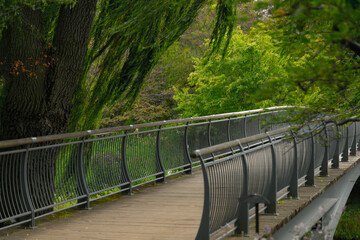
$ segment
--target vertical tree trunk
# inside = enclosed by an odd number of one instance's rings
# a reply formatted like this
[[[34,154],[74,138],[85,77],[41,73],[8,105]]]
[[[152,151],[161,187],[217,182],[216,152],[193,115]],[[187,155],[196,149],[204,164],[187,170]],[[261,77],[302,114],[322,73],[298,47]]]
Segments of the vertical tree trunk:
[[[60,133],[65,131],[71,107],[71,101],[76,84],[82,72],[83,62],[86,55],[91,28],[96,9],[97,0],[79,0],[73,8],[65,5],[61,7],[53,41],[52,43],[46,43],[41,35],[42,11],[24,8],[19,17],[9,24],[9,28],[4,32],[0,46],[0,70],[5,79],[5,96],[1,113],[1,119],[0,140]]]
[[[42,12],[25,7],[16,19],[9,23],[7,29],[3,34],[0,44],[0,72],[5,80],[5,91],[0,118],[0,140],[38,136],[65,132],[71,108],[71,101],[76,84],[82,73],[83,63],[87,52],[91,29],[96,10],[97,0],[78,0],[74,7],[63,5],[60,10],[52,44],[47,42],[41,37],[42,19]],[[41,202],[45,205],[50,205],[54,203],[54,199],[41,199],[41,191],[50,191],[49,196],[54,196],[54,192],[57,154],[49,154],[50,158],[44,156],[39,159],[35,159],[36,153],[29,160],[28,173],[31,180],[29,186],[33,202]],[[15,191],[11,188],[12,183],[8,183],[0,191],[5,192]],[[39,161],[47,161],[41,164],[42,169],[39,168]],[[0,180],[7,179],[5,175]]]

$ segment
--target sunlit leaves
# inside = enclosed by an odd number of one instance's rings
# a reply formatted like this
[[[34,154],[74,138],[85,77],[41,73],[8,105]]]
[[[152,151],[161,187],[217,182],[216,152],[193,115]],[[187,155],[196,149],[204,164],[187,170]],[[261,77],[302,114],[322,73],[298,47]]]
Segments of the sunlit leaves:
[[[254,96],[263,85],[266,84],[277,76],[285,74],[282,64],[285,59],[281,58],[269,35],[262,31],[255,29],[251,29],[248,35],[238,30],[233,35],[224,60],[220,54],[212,56],[210,59],[204,58],[198,61],[195,67],[195,72],[190,75],[188,82],[188,87],[181,89],[177,89],[175,99],[178,103],[178,107],[182,112],[184,117],[236,111],[274,105],[281,98],[287,96],[285,95],[276,100],[281,94],[269,99],[261,101],[257,101]]]
[[[358,115],[360,81],[359,77],[360,59],[360,6],[359,1],[333,1],[323,0],[301,1],[286,1],[274,0],[269,2],[273,5],[269,18],[276,23],[272,36],[277,42],[277,46],[282,50],[282,56],[289,58],[286,68],[289,77],[276,79],[277,84],[284,83],[289,86],[290,91],[304,91],[304,103],[314,111],[343,112],[350,112],[354,115]]]

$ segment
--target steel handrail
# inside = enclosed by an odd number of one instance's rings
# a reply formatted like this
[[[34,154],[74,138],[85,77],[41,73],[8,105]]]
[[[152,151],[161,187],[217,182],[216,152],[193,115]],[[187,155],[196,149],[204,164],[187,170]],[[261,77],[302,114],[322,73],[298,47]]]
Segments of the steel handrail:
[[[67,139],[87,137],[106,134],[109,134],[117,132],[137,129],[162,126],[168,125],[199,121],[226,118],[243,115],[253,114],[258,113],[279,110],[283,110],[293,108],[304,108],[306,107],[290,106],[279,106],[277,107],[273,107],[251,110],[229,113],[211,115],[205,116],[180,119],[161,121],[123,126],[84,131],[67,133],[35,137],[32,137],[17,139],[0,141],[0,148],[6,148],[20,146],[29,144],[46,142],[63,140]]]
[[[228,149],[234,147],[239,146],[239,142],[242,145],[261,140],[268,137],[268,135],[272,136],[281,134],[290,131],[292,127],[289,127],[291,126],[283,128],[274,130],[264,133],[259,134],[252,136],[223,143],[204,148],[193,151],[190,155],[191,157],[195,158],[209,154],[220,151]]]
[[[337,117],[340,115],[336,115],[334,116],[327,116],[322,119],[315,119],[311,122],[307,124],[303,125],[298,124],[279,129],[274,130],[243,138],[234,140],[204,148],[200,149],[198,149],[190,153],[191,157],[195,158],[216,152],[228,149],[239,145],[239,143],[243,145],[246,144],[264,139],[268,137],[268,135],[272,136],[281,134],[289,131],[292,129],[300,128],[314,123],[322,122],[326,123],[333,122],[335,117]]]

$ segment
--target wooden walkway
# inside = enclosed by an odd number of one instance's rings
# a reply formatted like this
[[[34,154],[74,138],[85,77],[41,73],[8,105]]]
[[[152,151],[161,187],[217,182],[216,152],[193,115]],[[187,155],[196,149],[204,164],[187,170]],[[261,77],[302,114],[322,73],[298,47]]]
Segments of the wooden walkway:
[[[155,184],[155,186],[141,188],[132,196],[118,196],[106,201],[101,200],[94,202],[92,210],[69,210],[66,214],[62,213],[39,220],[36,229],[28,229],[12,228],[0,232],[0,240],[19,240],[27,239],[31,240],[68,239],[75,240],[79,239],[110,240],[151,239],[155,240],[162,239],[194,239],[197,233],[201,219],[203,203],[203,181],[201,171],[197,170],[193,175],[185,175],[181,177],[169,177],[166,184]],[[329,177],[316,178],[315,187],[300,187],[299,192],[300,200],[283,199],[278,206],[278,216],[261,214],[260,219],[260,226],[268,225],[274,231],[286,223],[299,211],[312,201],[360,161],[357,157],[350,157],[349,162],[340,162],[340,169],[329,169]],[[244,239],[254,239],[254,223],[250,222],[250,236],[246,237],[233,236],[228,238],[229,240]]]
[[[45,219],[40,222],[35,229],[12,229],[0,231],[0,240],[22,240],[26,239],[31,240],[75,240],[80,239],[93,240],[124,240],[139,239],[143,240],[174,239],[194,239],[197,233],[200,223],[203,205],[203,181],[201,171],[197,170],[193,175],[185,175],[182,177],[170,177],[165,184],[160,183],[155,186],[147,187],[141,189],[131,196],[124,196],[113,201],[99,204],[95,202],[91,210],[72,210],[68,212],[71,216],[64,219]]]

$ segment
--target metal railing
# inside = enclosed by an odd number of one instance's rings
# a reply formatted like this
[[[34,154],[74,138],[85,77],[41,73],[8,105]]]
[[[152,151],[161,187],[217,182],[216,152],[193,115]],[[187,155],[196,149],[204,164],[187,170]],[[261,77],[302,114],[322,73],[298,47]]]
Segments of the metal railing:
[[[351,155],[356,155],[356,148],[360,138],[360,122],[354,122],[347,126],[338,126],[333,123],[324,121],[315,123],[301,128],[298,132],[294,133],[289,126],[283,128],[252,136],[193,151],[190,156],[200,158],[204,181],[204,205],[202,218],[196,239],[203,240],[213,238],[220,239],[233,232],[240,234],[247,234],[249,229],[249,218],[249,213],[254,206],[240,201],[251,195],[259,195],[270,201],[262,210],[275,214],[277,210],[277,202],[284,197],[298,198],[298,187],[304,184],[313,186],[315,175],[328,176],[328,165],[334,168],[339,168],[339,160],[342,155],[342,161],[348,161],[349,151]],[[213,152],[226,151],[235,148],[240,150],[224,157],[213,157],[211,161],[205,160],[203,156],[207,156]]]
[[[270,123],[270,119],[285,113],[285,109],[295,108],[286,106],[201,117],[166,121],[63,134],[4,141],[0,141],[0,229],[22,224],[28,224],[33,228],[36,219],[70,208],[77,207],[87,209],[94,200],[121,192],[130,193],[134,187],[156,181],[165,181],[166,177],[184,172],[191,173],[192,169],[200,166],[200,161],[196,158],[192,158],[189,153],[197,149],[228,141],[261,133],[268,129],[280,128],[280,125]],[[215,156],[225,156],[239,150],[235,146],[233,149],[204,155],[204,160],[211,160]]]

